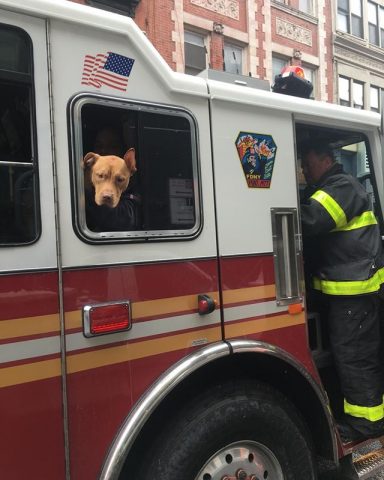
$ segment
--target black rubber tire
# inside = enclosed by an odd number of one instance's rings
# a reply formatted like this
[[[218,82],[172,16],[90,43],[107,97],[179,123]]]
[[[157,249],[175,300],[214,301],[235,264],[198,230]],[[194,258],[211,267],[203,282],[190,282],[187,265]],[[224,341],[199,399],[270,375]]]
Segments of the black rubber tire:
[[[194,480],[210,457],[227,445],[243,440],[256,441],[271,450],[280,464],[285,480],[313,480],[317,478],[314,459],[308,433],[305,426],[293,405],[278,392],[263,384],[252,381],[244,380],[214,386],[177,410],[168,412],[168,418],[161,430],[153,433],[154,444],[146,451],[146,457],[134,476],[129,476],[129,480]],[[268,476],[268,480],[274,480],[273,476]]]

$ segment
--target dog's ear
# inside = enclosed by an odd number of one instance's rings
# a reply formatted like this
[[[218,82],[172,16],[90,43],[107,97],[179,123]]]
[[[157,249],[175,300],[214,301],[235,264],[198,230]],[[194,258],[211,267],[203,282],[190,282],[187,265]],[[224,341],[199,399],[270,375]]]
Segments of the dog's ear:
[[[93,152],[90,152],[86,154],[82,161],[82,166],[84,170],[85,170],[93,166],[97,159],[98,159],[99,155]]]
[[[133,148],[129,148],[131,149],[128,149],[123,158],[131,174],[135,173],[137,170],[136,166],[135,149]]]

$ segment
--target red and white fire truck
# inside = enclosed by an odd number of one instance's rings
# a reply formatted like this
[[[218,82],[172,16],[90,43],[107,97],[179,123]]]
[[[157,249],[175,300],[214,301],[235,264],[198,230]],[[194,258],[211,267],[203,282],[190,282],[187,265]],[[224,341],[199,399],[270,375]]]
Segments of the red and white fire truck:
[[[309,480],[317,478],[318,462],[343,467],[345,478],[365,478],[379,467],[382,457],[382,443],[365,444],[365,456],[353,455],[352,447],[341,443],[335,425],[342,408],[341,394],[323,326],[316,312],[306,311],[298,201],[302,181],[297,152],[301,142],[320,137],[333,146],[336,157],[352,175],[356,175],[372,197],[377,217],[382,225],[383,183],[380,115],[222,81],[179,74],[171,70],[131,19],[62,0],[0,0],[0,361],[0,476],[8,480],[110,480],[114,479],[141,480]],[[127,192],[138,210],[136,225],[130,229],[104,228],[88,223],[82,157],[96,148],[98,135],[103,129],[115,132],[119,149],[135,148],[137,168]]]

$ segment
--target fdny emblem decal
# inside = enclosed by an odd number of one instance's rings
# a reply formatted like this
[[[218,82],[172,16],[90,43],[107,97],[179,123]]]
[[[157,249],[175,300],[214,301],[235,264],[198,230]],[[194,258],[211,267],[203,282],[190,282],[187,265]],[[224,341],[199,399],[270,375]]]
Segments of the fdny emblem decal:
[[[277,147],[271,135],[245,132],[240,132],[236,141],[236,147],[244,174],[249,188],[270,188]]]

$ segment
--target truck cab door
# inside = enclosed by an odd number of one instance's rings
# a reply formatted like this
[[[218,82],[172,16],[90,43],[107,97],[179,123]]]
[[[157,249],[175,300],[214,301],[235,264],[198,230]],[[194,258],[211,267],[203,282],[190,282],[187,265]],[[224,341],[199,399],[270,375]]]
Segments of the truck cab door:
[[[1,476],[8,479],[39,478],[65,479],[64,423],[61,370],[59,298],[51,140],[46,37],[46,23],[44,19],[0,9],[0,257],[0,332],[1,352],[0,401],[1,415],[0,466]]]

